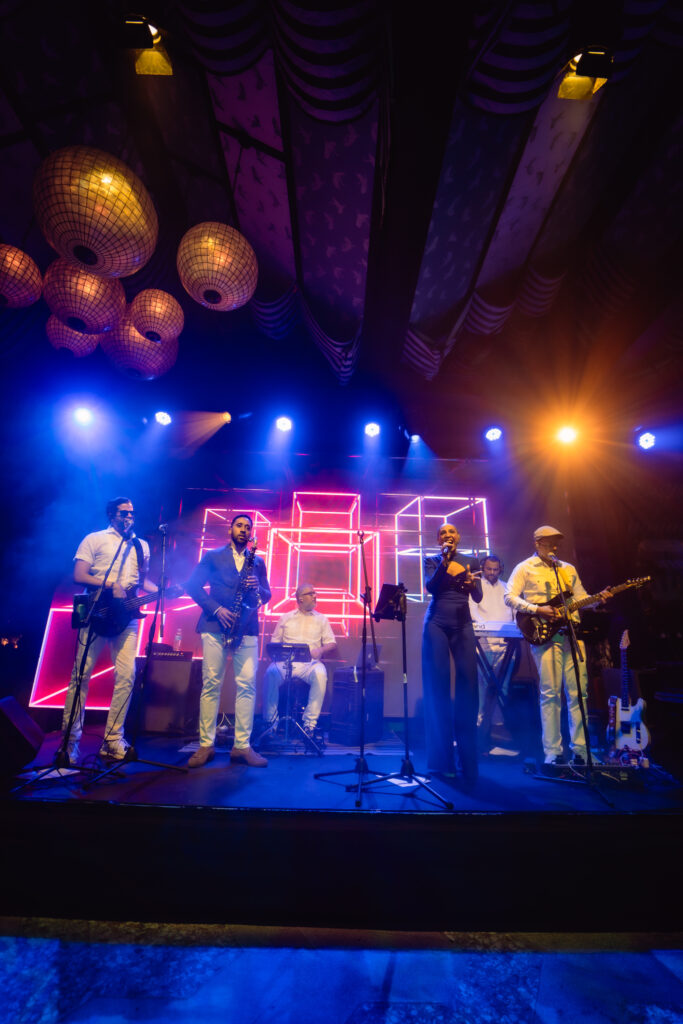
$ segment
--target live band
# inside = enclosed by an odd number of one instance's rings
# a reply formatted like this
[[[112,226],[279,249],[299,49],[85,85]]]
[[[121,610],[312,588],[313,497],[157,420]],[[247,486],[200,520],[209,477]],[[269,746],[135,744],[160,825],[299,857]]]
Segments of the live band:
[[[533,530],[534,553],[514,568],[507,583],[501,579],[502,561],[492,552],[479,561],[458,552],[459,532],[447,521],[437,531],[435,552],[425,558],[425,587],[431,599],[425,615],[422,642],[422,680],[428,773],[476,784],[478,776],[478,731],[485,716],[500,714],[500,698],[509,664],[507,637],[527,638],[538,672],[542,742],[546,764],[586,764],[587,746],[581,703],[588,687],[582,641],[572,643],[571,629],[580,608],[604,603],[620,590],[648,582],[639,579],[588,595],[574,566],[557,556],[564,535],[547,524]],[[116,497],[106,505],[107,527],[84,537],[74,556],[74,581],[85,588],[76,655],[64,707],[62,744],[69,764],[77,764],[89,681],[102,649],[108,644],[114,665],[114,687],[99,755],[114,762],[128,759],[124,728],[134,684],[138,627],[137,608],[157,598],[157,586],[147,578],[150,554],[149,543],[135,534],[135,508],[129,497]],[[236,686],[234,742],[229,761],[251,767],[267,767],[268,759],[252,746],[258,661],[259,609],[272,598],[264,560],[257,552],[252,516],[242,512],[233,517],[225,546],[205,552],[183,588],[201,609],[197,627],[202,643],[202,686],[199,704],[199,747],[188,760],[188,768],[198,769],[214,759],[218,710],[228,656],[232,658]],[[263,714],[269,731],[277,727],[279,691],[285,677],[301,680],[310,686],[300,727],[302,738],[316,751],[316,730],[327,686],[325,659],[334,653],[337,644],[328,618],[316,610],[316,587],[304,581],[295,591],[296,609],[279,617],[272,639],[284,651],[296,649],[301,660],[284,664],[275,658],[264,677]],[[568,709],[569,749],[565,751],[560,724],[563,689]],[[455,668],[455,696],[451,697],[451,662]]]

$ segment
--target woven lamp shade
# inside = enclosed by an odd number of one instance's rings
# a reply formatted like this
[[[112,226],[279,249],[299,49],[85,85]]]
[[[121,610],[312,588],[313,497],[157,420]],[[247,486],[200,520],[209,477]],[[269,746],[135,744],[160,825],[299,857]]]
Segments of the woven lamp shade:
[[[133,300],[130,306],[130,318],[135,328],[148,339],[157,342],[179,337],[184,325],[184,315],[181,306],[173,296],[161,289],[146,289],[138,294]]]
[[[37,220],[48,242],[59,254],[96,274],[108,277],[123,277],[133,274],[148,262],[156,246],[158,234],[158,219],[149,194],[139,178],[121,161],[106,152],[85,146],[74,146],[58,150],[45,159],[39,168],[34,182],[33,197]]]
[[[42,291],[42,278],[37,265],[30,256],[18,248],[5,244],[0,244],[0,308],[23,308],[31,305],[39,299]]]
[[[158,342],[147,339],[136,330],[127,312],[113,332],[104,336],[101,340],[101,346],[105,353],[116,366],[130,376],[139,379],[152,380],[167,372],[175,363],[178,352],[178,338],[173,338]]]
[[[227,225],[217,222],[203,222],[190,229],[182,238],[177,252],[177,268],[183,286],[193,299],[207,308],[220,311],[228,311],[242,306],[250,300],[255,290],[258,277],[258,265],[254,251],[242,234]]]
[[[83,357],[91,354],[97,348],[101,335],[87,334],[71,329],[53,314],[48,319],[46,326],[46,331],[49,342],[56,349],[64,348],[69,350],[77,357]]]
[[[67,259],[59,258],[48,267],[45,275],[43,293],[50,310],[69,327],[80,332],[97,334],[111,331],[123,316],[126,306],[125,293],[119,280],[102,278],[71,263]]]

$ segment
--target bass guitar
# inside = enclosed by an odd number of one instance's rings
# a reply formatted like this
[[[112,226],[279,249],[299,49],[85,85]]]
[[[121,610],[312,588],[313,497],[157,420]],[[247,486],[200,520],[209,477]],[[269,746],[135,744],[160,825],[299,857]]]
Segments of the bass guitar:
[[[113,637],[122,632],[133,618],[140,617],[136,614],[143,604],[156,601],[158,593],[146,592],[140,596],[134,596],[137,587],[128,589],[126,598],[114,598],[112,589],[107,589],[97,594],[89,595],[85,610],[84,623],[91,623],[94,631],[98,636],[107,637]],[[183,594],[183,588],[177,585],[165,588],[166,598],[174,598]]]
[[[516,621],[520,631],[528,642],[534,646],[539,646],[549,642],[552,638],[565,624],[565,617],[562,596],[558,594],[553,598],[543,603],[559,610],[561,614],[557,618],[549,619],[532,613],[520,612],[516,613]],[[600,598],[600,594],[589,595],[583,598],[577,599],[572,599],[572,592],[568,590],[563,593],[569,613],[597,602]],[[647,576],[630,580],[622,584],[608,588],[612,596],[624,590],[643,587],[650,582],[651,577]]]
[[[635,705],[630,704],[630,675],[627,658],[627,649],[630,644],[629,633],[625,630],[620,640],[622,685],[621,689],[621,697],[611,696],[608,703],[609,712],[608,737],[608,747],[611,752],[637,756],[649,746],[650,736],[642,717],[646,705],[642,698],[638,699]]]

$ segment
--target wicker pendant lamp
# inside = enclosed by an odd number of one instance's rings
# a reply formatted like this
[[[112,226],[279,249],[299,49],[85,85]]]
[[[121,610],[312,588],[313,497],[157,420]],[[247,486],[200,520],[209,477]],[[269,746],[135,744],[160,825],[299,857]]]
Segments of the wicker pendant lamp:
[[[61,149],[47,157],[39,167],[33,186],[34,206],[38,222],[48,242],[59,254],[96,274],[109,277],[124,277],[134,273],[147,263],[155,248],[158,235],[157,215],[148,192],[138,177],[121,161],[107,152],[84,146],[73,146]]]
[[[178,351],[178,341],[175,337],[164,341],[153,341],[146,338],[136,330],[127,311],[115,330],[102,338],[100,343],[104,352],[117,367],[129,375],[137,379],[152,380],[167,372],[175,363]]]
[[[184,315],[181,306],[173,296],[161,289],[146,289],[138,294],[133,300],[130,306],[130,318],[135,328],[149,340],[157,342],[179,337],[184,325]]]
[[[43,293],[50,310],[69,327],[80,332],[97,334],[111,331],[123,316],[126,306],[125,293],[119,280],[99,277],[60,257],[48,267],[45,276]]]
[[[183,286],[193,299],[207,308],[220,311],[232,310],[242,306],[250,300],[255,290],[258,277],[258,265],[254,251],[244,236],[230,226],[217,222],[203,222],[190,229],[182,238],[177,252],[177,268]]]
[[[80,358],[91,354],[98,346],[101,336],[96,334],[88,334],[76,331],[69,327],[53,314],[48,319],[46,326],[46,331],[49,342],[56,349],[67,349]]]
[[[40,297],[42,289],[42,278],[38,267],[31,257],[20,249],[6,244],[0,244],[0,308],[21,308],[29,306],[36,302]]]

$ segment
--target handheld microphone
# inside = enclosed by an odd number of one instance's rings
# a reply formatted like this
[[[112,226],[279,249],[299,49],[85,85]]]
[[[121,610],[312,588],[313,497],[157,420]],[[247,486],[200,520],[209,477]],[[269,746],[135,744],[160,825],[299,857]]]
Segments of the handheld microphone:
[[[451,546],[450,545],[446,543],[446,544],[442,545],[442,556],[443,556],[447,555],[450,551],[451,550]]]

